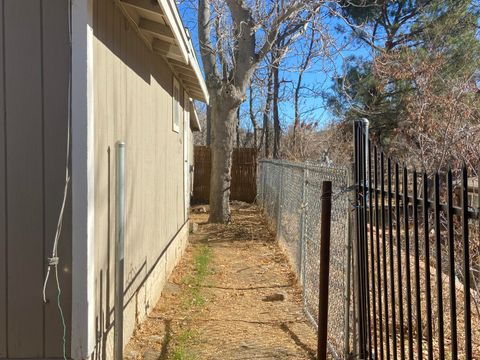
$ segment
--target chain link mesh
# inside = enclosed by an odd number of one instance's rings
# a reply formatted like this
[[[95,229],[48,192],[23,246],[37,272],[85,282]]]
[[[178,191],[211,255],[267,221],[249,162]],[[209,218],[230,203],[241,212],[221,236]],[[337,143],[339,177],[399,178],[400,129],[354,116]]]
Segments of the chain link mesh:
[[[335,358],[341,358],[347,355],[351,346],[351,337],[353,321],[350,319],[353,306],[350,297],[353,291],[348,253],[350,246],[348,220],[349,216],[348,185],[348,173],[345,169],[319,166],[306,163],[302,164],[273,160],[260,160],[257,182],[257,201],[263,208],[272,227],[276,229],[278,241],[285,251],[303,287],[303,298],[305,311],[310,320],[317,326],[319,297],[320,239],[321,195],[322,181],[331,180],[333,191],[330,260],[328,330],[329,351]]]

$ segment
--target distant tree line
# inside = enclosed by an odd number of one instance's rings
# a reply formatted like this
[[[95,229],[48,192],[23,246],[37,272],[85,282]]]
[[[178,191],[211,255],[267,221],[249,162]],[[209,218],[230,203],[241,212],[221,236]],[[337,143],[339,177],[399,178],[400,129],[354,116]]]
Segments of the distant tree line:
[[[480,115],[480,79],[479,0],[275,0],[267,2],[252,0],[191,0],[198,12],[198,35],[204,71],[211,101],[205,112],[205,127],[196,141],[211,145],[213,154],[210,204],[212,209],[209,221],[226,222],[229,218],[229,191],[232,148],[245,146],[257,148],[261,157],[287,158],[292,160],[347,164],[352,160],[352,122],[362,117],[370,120],[372,138],[382,149],[417,168],[429,171],[440,170],[466,163],[474,170],[479,167]]]

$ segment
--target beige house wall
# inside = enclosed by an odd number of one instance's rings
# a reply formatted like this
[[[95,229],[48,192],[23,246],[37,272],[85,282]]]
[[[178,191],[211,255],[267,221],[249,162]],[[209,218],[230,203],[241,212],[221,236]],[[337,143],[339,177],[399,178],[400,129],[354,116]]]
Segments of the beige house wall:
[[[115,207],[115,143],[123,140],[126,144],[126,218],[124,323],[125,343],[133,332],[135,325],[142,321],[155,305],[165,282],[184,250],[188,235],[188,225],[185,217],[183,109],[180,114],[180,132],[175,132],[172,125],[173,103],[172,95],[173,75],[163,58],[150,51],[112,0],[98,0],[94,2],[93,15],[94,42],[93,46],[94,110],[95,204],[94,235],[95,249],[96,353],[94,357],[103,355],[112,359],[113,345]],[[180,106],[183,106],[183,90],[180,86]]]

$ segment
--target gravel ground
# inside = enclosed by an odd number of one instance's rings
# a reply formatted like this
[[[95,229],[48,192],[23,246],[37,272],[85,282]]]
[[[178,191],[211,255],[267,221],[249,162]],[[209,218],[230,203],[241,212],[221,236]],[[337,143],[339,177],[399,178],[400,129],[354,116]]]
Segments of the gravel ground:
[[[200,225],[195,234],[191,234],[189,246],[184,257],[171,276],[159,302],[146,321],[139,327],[127,347],[125,359],[176,359],[180,360],[223,359],[315,359],[316,334],[303,314],[300,289],[286,259],[268,229],[263,216],[256,206],[236,202],[232,206],[232,223],[227,225],[206,224],[208,207],[193,208],[191,219]],[[208,273],[199,281],[195,281],[199,254],[208,252]]]

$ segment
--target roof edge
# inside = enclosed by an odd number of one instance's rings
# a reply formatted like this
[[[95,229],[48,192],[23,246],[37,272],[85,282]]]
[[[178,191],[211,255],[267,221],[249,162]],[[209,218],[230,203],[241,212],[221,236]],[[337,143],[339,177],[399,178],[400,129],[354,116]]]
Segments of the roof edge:
[[[157,0],[163,11],[177,41],[185,63],[191,67],[195,74],[203,95],[204,99],[199,99],[208,104],[209,102],[209,95],[205,80],[201,71],[190,36],[187,33],[179,14],[178,9],[174,0]]]
[[[192,99],[190,99],[190,126],[193,132],[194,131],[202,131],[201,126],[196,109],[196,108]]]

